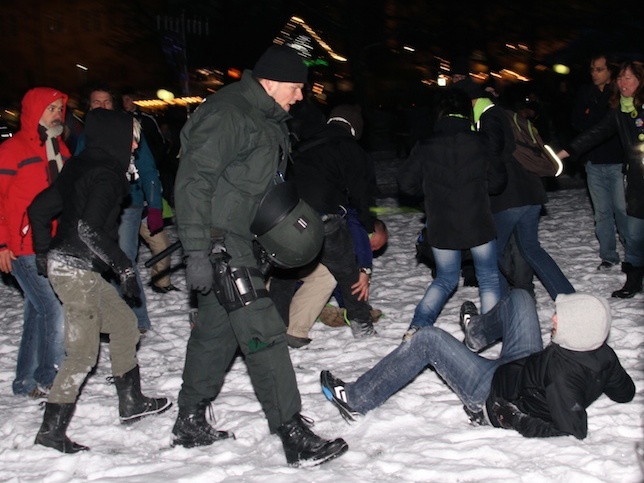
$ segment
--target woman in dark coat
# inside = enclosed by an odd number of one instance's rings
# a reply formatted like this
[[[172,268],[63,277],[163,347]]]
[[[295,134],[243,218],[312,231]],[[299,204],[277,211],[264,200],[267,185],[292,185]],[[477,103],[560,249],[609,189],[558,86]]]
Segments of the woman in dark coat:
[[[623,270],[628,277],[623,288],[612,293],[612,297],[629,298],[642,291],[642,281],[644,274],[644,63],[635,61],[628,61],[621,64],[617,78],[618,91],[611,100],[611,109],[602,121],[575,138],[567,149],[560,152],[560,157],[566,157],[570,154],[578,155],[599,144],[613,135],[618,135],[626,156],[624,169],[626,182],[626,209],[628,226]]]
[[[432,137],[416,146],[400,172],[398,181],[401,191],[411,195],[424,194],[428,238],[436,263],[436,276],[415,311],[414,317],[403,339],[408,341],[421,327],[433,325],[446,301],[458,285],[461,265],[461,250],[470,249],[473,257],[483,313],[489,311],[500,299],[499,278],[496,256],[496,230],[490,206],[489,194],[501,191],[505,185],[506,177],[504,165],[487,156],[483,137],[472,129],[472,104],[466,94],[455,88],[444,92],[438,102],[438,117]]]

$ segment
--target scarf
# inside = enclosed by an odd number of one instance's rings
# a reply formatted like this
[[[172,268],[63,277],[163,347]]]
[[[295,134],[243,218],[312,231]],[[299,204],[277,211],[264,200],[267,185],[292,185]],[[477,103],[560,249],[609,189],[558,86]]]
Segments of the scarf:
[[[58,138],[63,132],[63,126],[61,125],[53,128],[49,128],[39,123],[38,131],[42,144],[45,145],[49,171],[50,185],[54,181],[62,169],[63,165],[63,161],[60,149]]]
[[[632,97],[628,97],[620,96],[620,108],[621,112],[627,113],[631,113],[636,110],[635,109],[633,99]]]

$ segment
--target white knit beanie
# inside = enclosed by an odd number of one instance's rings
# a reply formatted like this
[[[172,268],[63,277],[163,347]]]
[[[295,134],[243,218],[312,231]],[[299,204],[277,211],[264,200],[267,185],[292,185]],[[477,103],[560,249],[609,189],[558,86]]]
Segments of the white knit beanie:
[[[559,294],[555,300],[557,319],[557,325],[555,334],[552,339],[553,342],[566,349],[577,351],[589,351],[599,348],[606,340],[610,330],[612,317],[609,302],[604,298],[586,293],[579,292],[570,294]]]

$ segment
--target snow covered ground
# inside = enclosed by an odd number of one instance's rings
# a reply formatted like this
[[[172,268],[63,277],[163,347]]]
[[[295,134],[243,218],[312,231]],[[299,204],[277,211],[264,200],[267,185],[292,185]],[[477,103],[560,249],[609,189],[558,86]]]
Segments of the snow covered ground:
[[[400,213],[393,197],[378,201],[391,234],[388,250],[375,261],[370,302],[385,313],[377,326],[379,337],[355,341],[348,328],[331,328],[317,322],[312,331],[313,342],[304,349],[290,351],[303,400],[303,413],[316,420],[315,432],[327,437],[343,436],[351,448],[343,457],[313,469],[288,468],[278,437],[270,434],[241,357],[237,358],[214,405],[215,427],[235,432],[238,439],[219,442],[209,447],[190,449],[170,448],[171,430],[177,411],[176,405],[165,413],[125,427],[119,424],[115,387],[105,380],[110,374],[109,347],[103,342],[97,369],[85,385],[68,432],[73,440],[91,447],[91,451],[69,456],[32,444],[43,416],[37,401],[11,395],[11,386],[21,331],[22,303],[19,291],[0,282],[0,481],[23,482],[216,482],[305,482],[448,482],[467,481],[506,482],[641,482],[644,476],[636,460],[635,444],[643,440],[644,294],[629,300],[610,299],[614,319],[609,341],[637,386],[637,395],[630,404],[617,404],[603,396],[589,408],[589,436],[581,442],[572,437],[529,440],[510,430],[470,426],[458,399],[433,371],[427,370],[385,404],[349,426],[320,392],[319,372],[326,368],[350,382],[397,346],[431,277],[428,269],[414,260],[414,242],[421,225],[422,213]],[[546,215],[541,220],[541,241],[577,289],[607,296],[623,284],[624,275],[616,268],[608,272],[597,272],[598,245],[594,236],[591,210],[585,190],[575,189],[551,193]],[[143,338],[139,352],[144,393],[177,399],[189,330],[188,303],[183,270],[178,270],[172,280],[182,291],[161,295],[146,290],[153,329]],[[437,324],[461,339],[457,313],[464,299],[479,300],[476,288],[460,287],[444,309]],[[548,343],[554,305],[539,282],[535,285],[544,342]],[[149,250],[141,248],[141,268],[146,279],[149,275],[142,264],[149,256]],[[173,254],[173,264],[179,264],[180,253]],[[176,241],[176,231],[170,227],[171,239]],[[488,351],[492,358],[498,347]]]

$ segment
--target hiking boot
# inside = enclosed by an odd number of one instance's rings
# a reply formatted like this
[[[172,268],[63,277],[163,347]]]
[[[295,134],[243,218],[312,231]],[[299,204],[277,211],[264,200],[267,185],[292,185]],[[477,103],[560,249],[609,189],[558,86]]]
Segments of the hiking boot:
[[[72,454],[81,451],[86,451],[90,448],[79,444],[70,440],[66,435],[66,431],[74,411],[76,404],[74,403],[62,404],[46,403],[43,421],[34,443],[55,449],[63,453]]]
[[[135,366],[134,368],[122,376],[114,376],[113,380],[116,386],[119,400],[119,410],[120,420],[122,424],[129,424],[149,415],[159,414],[169,409],[173,404],[166,398],[150,398],[143,395],[141,391],[140,380],[139,366]]]
[[[298,337],[288,334],[286,334],[287,343],[289,347],[294,348],[300,348],[304,347],[312,342],[312,339],[308,338],[304,338]]]
[[[342,327],[346,325],[346,322],[344,316],[344,309],[331,305],[326,305],[322,310],[318,318],[323,323],[328,326],[333,327]]]
[[[356,339],[369,337],[377,335],[377,331],[375,329],[371,320],[364,321],[356,320],[355,319],[350,321],[350,325],[353,335]]]
[[[420,330],[420,327],[413,325],[412,324],[404,334],[402,338],[402,342],[404,343],[410,341],[413,336]]]
[[[460,310],[459,319],[460,325],[465,335],[464,340],[465,345],[472,351],[477,351],[476,346],[470,338],[467,330],[471,320],[472,316],[478,315],[478,310],[476,306],[473,302],[469,301],[465,301],[462,305]]]
[[[195,406],[185,407],[180,407],[177,419],[172,430],[172,432],[175,437],[172,442],[172,447],[177,445],[189,448],[200,446],[207,446],[212,444],[216,441],[232,438],[235,439],[234,433],[226,431],[220,431],[213,428],[207,421],[205,416],[206,408],[211,406],[208,400],[204,400]]]
[[[348,403],[345,388],[345,383],[340,379],[333,376],[329,371],[325,370],[320,373],[320,382],[322,387],[322,391],[326,398],[337,407],[342,417],[349,423],[356,420],[359,415],[359,413],[351,408]]]
[[[375,323],[381,318],[383,314],[382,310],[378,309],[371,309],[370,312],[371,318],[373,323]]]
[[[345,453],[348,449],[348,445],[341,437],[334,440],[326,440],[313,433],[309,428],[313,421],[306,418],[297,413],[293,418],[280,426],[276,432],[282,441],[288,465],[296,467],[307,467],[320,465]]]

